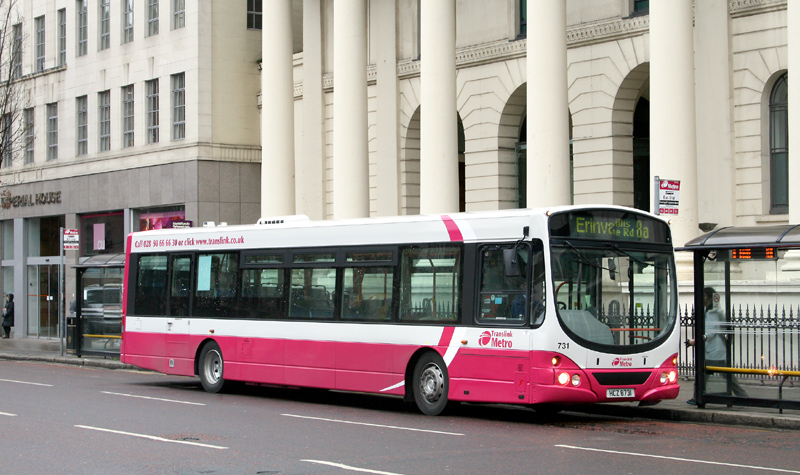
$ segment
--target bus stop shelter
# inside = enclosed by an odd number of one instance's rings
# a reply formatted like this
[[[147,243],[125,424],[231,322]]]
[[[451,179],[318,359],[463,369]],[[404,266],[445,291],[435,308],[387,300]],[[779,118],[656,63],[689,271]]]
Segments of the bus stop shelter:
[[[694,274],[693,295],[694,333],[687,336],[686,344],[694,343],[695,383],[694,402],[700,407],[710,404],[717,404],[784,409],[800,409],[800,399],[794,386],[800,379],[800,273],[800,225],[774,225],[761,227],[725,227],[705,234],[675,250],[692,252]]]
[[[102,254],[91,257],[84,262],[75,266],[77,275],[76,284],[76,299],[69,305],[70,313],[67,320],[67,350],[80,356],[87,355],[119,357],[122,327],[122,289],[125,259],[125,254]]]

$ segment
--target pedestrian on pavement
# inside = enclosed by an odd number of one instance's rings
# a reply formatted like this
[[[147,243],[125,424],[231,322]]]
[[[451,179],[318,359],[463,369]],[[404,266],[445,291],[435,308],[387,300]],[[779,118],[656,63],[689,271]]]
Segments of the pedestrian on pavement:
[[[727,360],[727,337],[724,331],[724,326],[726,322],[725,314],[718,308],[714,308],[713,298],[716,291],[711,287],[705,287],[704,292],[705,322],[705,332],[703,336],[705,343],[705,362],[706,366],[712,366],[725,367],[728,365]],[[729,374],[731,390],[735,396],[742,397],[750,397],[744,389],[735,377],[731,374]],[[708,381],[710,374],[706,370],[705,375],[706,389],[708,386]],[[695,339],[690,339],[687,343],[692,347],[696,343]],[[695,398],[693,398],[686,402],[692,404],[696,404]]]
[[[2,338],[5,339],[9,338],[11,329],[14,325],[14,309],[13,294],[7,292],[6,297],[6,302],[2,312],[3,318],[2,324],[3,332]]]

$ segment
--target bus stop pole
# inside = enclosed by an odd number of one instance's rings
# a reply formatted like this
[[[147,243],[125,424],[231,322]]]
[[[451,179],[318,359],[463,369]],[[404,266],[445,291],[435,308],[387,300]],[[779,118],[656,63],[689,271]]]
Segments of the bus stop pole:
[[[659,195],[660,191],[660,180],[659,176],[654,176],[654,181],[653,204],[653,214],[660,215],[660,209],[659,205],[660,199]]]

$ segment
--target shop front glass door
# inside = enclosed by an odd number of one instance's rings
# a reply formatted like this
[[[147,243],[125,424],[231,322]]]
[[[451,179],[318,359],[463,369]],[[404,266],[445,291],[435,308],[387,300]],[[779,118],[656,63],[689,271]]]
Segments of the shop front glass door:
[[[39,338],[58,338],[58,283],[59,271],[57,265],[30,265],[28,269],[28,336]]]

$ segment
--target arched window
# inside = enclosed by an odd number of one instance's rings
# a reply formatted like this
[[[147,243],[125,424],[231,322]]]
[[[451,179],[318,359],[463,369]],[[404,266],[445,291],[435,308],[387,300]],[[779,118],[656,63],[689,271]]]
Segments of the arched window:
[[[769,108],[770,142],[770,214],[788,214],[788,192],[789,188],[788,161],[788,73],[784,73],[777,81],[773,87],[770,98]]]

